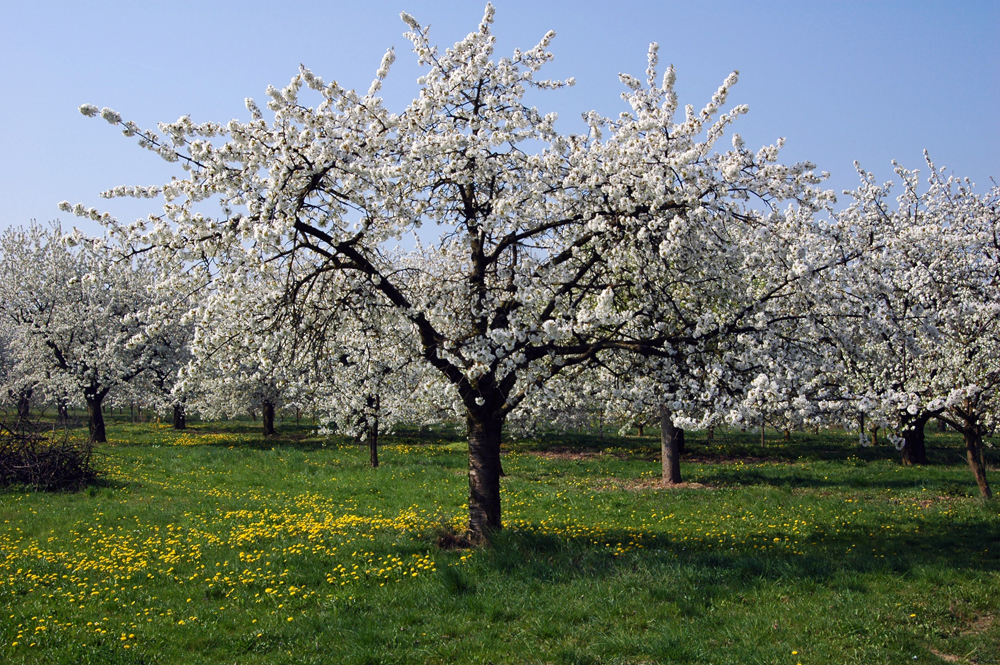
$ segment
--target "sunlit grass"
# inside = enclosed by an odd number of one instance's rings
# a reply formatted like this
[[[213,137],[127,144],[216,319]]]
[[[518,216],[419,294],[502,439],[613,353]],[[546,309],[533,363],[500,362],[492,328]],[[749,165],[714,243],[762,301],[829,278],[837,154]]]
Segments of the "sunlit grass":
[[[548,662],[891,663],[935,662],[935,653],[979,663],[1000,662],[1000,508],[971,496],[975,487],[951,437],[931,437],[931,467],[902,468],[887,448],[857,449],[843,436],[798,434],[790,444],[776,437],[762,450],[750,434],[726,433],[710,445],[695,434],[684,472],[694,487],[669,491],[658,486],[654,439],[552,435],[511,442],[504,458],[504,530],[492,548],[443,550],[434,545],[439,534],[461,528],[465,518],[467,460],[455,435],[404,433],[386,440],[379,470],[365,467],[366,451],[342,442],[313,439],[304,425],[278,440],[264,440],[248,422],[176,432],[163,425],[115,425],[102,457],[103,481],[79,494],[0,493],[0,663]]]

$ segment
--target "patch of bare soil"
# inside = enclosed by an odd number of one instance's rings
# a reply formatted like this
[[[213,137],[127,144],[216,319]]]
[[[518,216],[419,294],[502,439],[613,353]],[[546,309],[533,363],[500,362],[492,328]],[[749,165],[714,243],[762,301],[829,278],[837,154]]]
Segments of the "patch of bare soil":
[[[745,464],[784,464],[791,465],[797,462],[793,460],[784,459],[773,457],[765,457],[734,455],[730,455],[719,453],[707,453],[703,454],[684,454],[680,459],[684,462],[703,464],[721,464],[741,462]]]
[[[939,658],[947,662],[960,662],[962,659],[958,656],[953,655],[942,652],[928,646],[929,651]]]
[[[796,461],[772,457],[765,457],[730,455],[719,453],[709,453],[695,454],[685,453],[681,458],[684,463],[709,464],[724,464],[741,462],[745,464],[761,464],[765,463],[794,465]],[[608,456],[619,458],[633,457],[636,453],[600,451],[582,451],[567,447],[555,447],[544,450],[526,451],[527,454],[548,459],[570,461],[579,461]]]
[[[910,504],[919,506],[921,508],[927,508],[938,502],[952,503],[964,498],[966,497],[942,496],[933,497],[929,499],[924,499],[918,500],[911,498],[892,498],[888,499],[888,502],[894,504]]]
[[[528,451],[527,454],[547,459],[576,461],[599,458],[605,454],[603,451],[579,451],[568,448],[554,448],[541,451]]]
[[[685,482],[673,484],[664,483],[661,479],[624,479],[612,478],[603,480],[594,488],[600,491],[638,491],[663,489],[672,490],[693,489],[714,490],[716,486],[695,482]]]
[[[992,628],[996,618],[992,615],[987,614],[977,617],[974,621],[970,623],[968,628],[962,631],[962,635],[968,635],[982,633]]]

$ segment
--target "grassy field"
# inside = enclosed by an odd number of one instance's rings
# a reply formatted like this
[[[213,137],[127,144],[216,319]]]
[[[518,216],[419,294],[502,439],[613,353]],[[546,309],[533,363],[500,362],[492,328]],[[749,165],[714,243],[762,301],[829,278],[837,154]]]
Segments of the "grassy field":
[[[929,437],[930,466],[901,468],[891,447],[857,448],[855,437],[797,433],[790,444],[776,436],[761,449],[754,434],[722,433],[710,446],[694,432],[683,468],[689,487],[666,490],[656,484],[659,466],[655,439],[553,435],[508,444],[504,462],[504,530],[491,549],[444,549],[437,544],[465,521],[466,459],[459,436],[403,434],[385,439],[380,469],[366,468],[367,452],[346,443],[309,438],[307,428],[265,442],[248,423],[200,424],[182,434],[159,425],[112,425],[101,453],[102,482],[81,493],[42,494],[6,490],[0,496],[0,663],[764,663],[999,663],[1000,655],[1000,503],[979,501],[957,437],[935,434]],[[998,486],[996,450],[992,450],[991,481]]]

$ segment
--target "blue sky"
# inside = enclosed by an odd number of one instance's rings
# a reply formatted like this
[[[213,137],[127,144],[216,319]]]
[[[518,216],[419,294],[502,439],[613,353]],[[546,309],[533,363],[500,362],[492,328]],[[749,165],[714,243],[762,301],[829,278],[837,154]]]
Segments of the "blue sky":
[[[925,148],[936,162],[974,180],[983,192],[1000,173],[1000,2],[812,2],[556,2],[495,0],[498,55],[533,46],[548,29],[557,31],[549,78],[577,77],[575,88],[537,95],[531,100],[543,111],[557,111],[563,131],[580,130],[579,113],[592,109],[612,115],[622,108],[619,71],[642,77],[649,41],[659,42],[661,63],[676,65],[681,102],[701,107],[732,69],[742,73],[729,105],[748,103],[751,111],[735,125],[752,148],[786,136],[785,162],[808,160],[832,174],[829,187],[837,191],[855,186],[854,159],[883,179],[890,179],[892,158],[911,168],[922,168]],[[302,63],[327,80],[366,90],[386,48],[395,45],[398,57],[383,92],[390,107],[399,111],[414,94],[417,69],[397,15],[404,9],[432,28],[432,38],[445,47],[477,27],[485,3],[412,0],[245,2],[226,1],[62,2],[0,0],[0,81],[5,92],[0,119],[0,227],[57,219],[96,234],[100,228],[56,210],[61,199],[93,205],[126,219],[157,211],[155,202],[102,201],[97,193],[118,184],[158,184],[183,171],[140,149],[104,121],[85,118],[76,109],[82,102],[111,107],[144,127],[190,114],[196,121],[245,118],[244,97],[263,99],[267,84],[284,85]]]

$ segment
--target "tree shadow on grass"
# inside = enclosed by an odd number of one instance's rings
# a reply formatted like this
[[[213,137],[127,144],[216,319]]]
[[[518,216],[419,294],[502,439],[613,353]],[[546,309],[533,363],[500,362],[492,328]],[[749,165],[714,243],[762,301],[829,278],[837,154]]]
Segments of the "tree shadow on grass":
[[[736,542],[717,547],[693,540],[680,541],[664,536],[645,538],[643,547],[617,554],[603,543],[628,543],[636,537],[633,533],[609,531],[602,535],[600,544],[594,544],[590,537],[561,537],[538,531],[509,529],[498,533],[492,546],[484,550],[480,563],[510,579],[554,583],[582,580],[600,581],[612,576],[684,568],[693,581],[723,582],[728,590],[747,589],[782,580],[830,585],[859,575],[898,576],[920,574],[979,573],[1000,573],[1000,551],[992,552],[1000,540],[1000,521],[947,525],[922,524],[919,533],[871,534],[870,525],[845,526],[835,534],[820,534],[804,537],[794,534],[773,533],[784,543],[785,536],[798,539],[797,553],[790,547],[759,548]]]
[[[904,477],[886,477],[885,473],[849,475],[845,477],[824,478],[816,472],[802,473],[796,471],[766,470],[745,467],[739,468],[731,466],[704,466],[698,475],[698,481],[706,484],[739,487],[764,486],[785,490],[805,489],[832,490],[909,490],[925,488],[937,495],[952,497],[978,497],[978,490],[974,480],[966,468],[928,468],[924,467],[910,468]],[[927,469],[923,474],[921,468]]]

